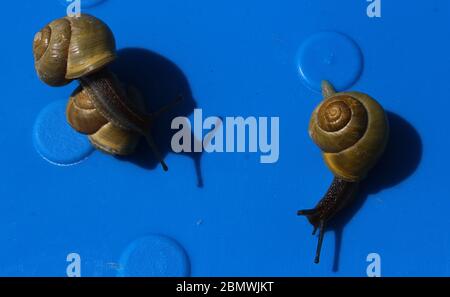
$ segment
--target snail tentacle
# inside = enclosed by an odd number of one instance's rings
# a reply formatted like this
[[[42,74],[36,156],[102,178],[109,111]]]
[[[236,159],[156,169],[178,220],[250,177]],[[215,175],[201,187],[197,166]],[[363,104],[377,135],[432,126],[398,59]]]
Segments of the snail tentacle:
[[[170,102],[162,107],[158,110],[148,115],[149,120],[152,121],[157,118],[161,116],[163,114],[169,111],[174,108],[184,100],[184,99],[183,95],[179,94],[176,99]]]
[[[162,155],[157,147],[155,142],[151,134],[149,133],[148,132],[145,136],[145,138],[150,148],[152,149],[153,153],[158,161],[159,161],[164,171],[168,171],[168,167],[163,158]]]
[[[166,171],[167,167],[150,134],[152,119],[167,108],[155,115],[147,115],[142,97],[125,90],[113,73],[107,69],[108,65],[116,59],[116,46],[114,36],[109,27],[99,19],[87,14],[75,17],[64,17],[53,21],[36,34],[33,43],[33,51],[36,70],[40,79],[51,86],[60,86],[66,84],[75,79],[80,80],[80,85],[70,97],[66,110],[66,116],[69,123],[78,132],[86,134],[93,145],[98,149],[107,153],[117,155],[129,155],[135,150],[141,136],[143,135]]]
[[[314,228],[313,235],[319,230],[319,239],[316,254],[315,263],[318,263],[326,225],[348,202],[354,198],[360,181],[365,178],[368,172],[375,164],[385,149],[389,133],[389,127],[386,114],[381,105],[368,95],[357,92],[336,92],[332,85],[327,81],[322,81],[322,94],[324,99],[316,108],[312,114],[309,127],[309,134],[318,147],[322,150],[324,161],[335,177],[325,196],[321,199],[314,209],[300,210],[297,215],[305,215]]]
[[[339,178],[335,178],[324,196],[313,209],[300,210],[296,213],[299,215],[306,216],[308,220],[312,225],[314,229],[313,232],[313,236],[319,229],[319,235],[318,244],[316,252],[315,263],[319,263],[322,244],[326,227],[326,223],[330,221],[339,211],[353,199],[355,198],[359,183],[355,182],[349,182]]]
[[[320,262],[320,258],[321,250],[323,242],[324,237],[325,229],[326,224],[324,220],[321,220],[319,224],[319,237],[317,246],[316,251],[315,260],[314,258],[314,263],[318,264]],[[317,228],[314,229],[317,230]],[[315,234],[315,231],[314,232]]]

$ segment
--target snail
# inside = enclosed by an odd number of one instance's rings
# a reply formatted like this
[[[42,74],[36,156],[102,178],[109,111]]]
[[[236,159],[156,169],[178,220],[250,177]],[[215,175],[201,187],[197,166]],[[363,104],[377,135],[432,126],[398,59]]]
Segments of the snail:
[[[313,209],[298,210],[298,215],[306,216],[309,221],[313,226],[313,235],[319,230],[318,243],[314,262],[319,263],[322,244],[327,223],[354,198],[360,181],[365,178],[370,170],[376,163],[382,154],[386,146],[389,134],[389,127],[386,113],[380,104],[368,95],[358,92],[343,92],[337,93],[329,82],[322,81],[322,94],[324,99],[316,108],[312,114],[309,126],[309,134],[317,146],[322,150],[325,163],[334,175],[334,179],[326,194]]]
[[[62,86],[79,79],[80,85],[71,96],[66,111],[66,116],[69,123],[78,132],[89,135],[89,139],[95,148],[112,155],[127,155],[133,153],[140,137],[144,137],[165,171],[168,169],[161,155],[156,146],[150,131],[157,116],[180,101],[181,97],[155,113],[149,114],[145,112],[142,101],[137,99],[137,95],[130,95],[108,67],[116,58],[116,47],[113,33],[107,25],[98,18],[85,14],[78,16],[64,17],[51,22],[35,35],[33,45],[36,72],[42,81],[51,86]]]

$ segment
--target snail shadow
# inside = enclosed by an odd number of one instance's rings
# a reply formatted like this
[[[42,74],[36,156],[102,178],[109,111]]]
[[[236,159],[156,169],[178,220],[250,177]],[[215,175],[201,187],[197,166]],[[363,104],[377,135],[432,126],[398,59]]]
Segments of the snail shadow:
[[[192,114],[197,105],[192,95],[191,89],[187,79],[180,68],[168,59],[156,53],[146,49],[136,48],[128,48],[118,51],[118,57],[111,67],[125,87],[135,89],[143,99],[147,112],[154,112],[178,99],[182,95],[182,101],[169,110],[160,115],[154,122],[154,126],[151,132],[155,140],[157,146],[164,159],[171,150],[171,141],[172,137],[178,130],[171,130],[171,121],[176,117],[187,117]],[[120,160],[131,162],[145,169],[154,169],[159,166],[159,163],[145,141],[142,139],[133,155],[122,157],[116,157]],[[194,152],[190,153],[181,152],[180,154],[190,157],[194,161],[195,171],[199,187],[203,187],[203,180],[201,170],[201,153]],[[199,141],[191,134],[192,142]]]
[[[387,112],[390,128],[390,134],[388,143],[385,151],[379,162],[371,171],[367,179],[361,182],[358,194],[353,202],[343,209],[341,213],[337,215],[330,227],[335,233],[335,253],[332,271],[337,272],[339,269],[339,263],[342,239],[344,226],[351,220],[356,212],[361,208],[368,197],[383,190],[397,185],[405,180],[415,172],[421,161],[423,147],[421,137],[413,126],[403,118],[396,114],[391,112]]]

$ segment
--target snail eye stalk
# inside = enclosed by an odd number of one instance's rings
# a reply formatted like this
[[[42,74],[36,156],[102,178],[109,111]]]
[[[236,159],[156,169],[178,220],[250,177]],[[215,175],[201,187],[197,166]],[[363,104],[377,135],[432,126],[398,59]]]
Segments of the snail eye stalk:
[[[323,220],[320,222],[319,231],[319,236],[318,243],[317,247],[316,252],[314,263],[318,264],[320,260],[320,255],[323,241],[325,229],[325,223]]]
[[[82,14],[78,17],[64,17],[51,22],[35,35],[33,45],[36,72],[41,80],[51,86],[63,86],[74,80],[78,80],[80,85],[71,96],[66,111],[66,118],[70,125],[79,132],[87,135],[92,145],[96,148],[108,154],[123,156],[132,154],[135,150],[141,137],[144,137],[164,170],[168,168],[151,135],[152,120],[160,114],[174,105],[170,105],[153,115],[149,115],[145,110],[145,105],[141,97],[130,92],[120,82],[108,67],[117,57],[114,35],[108,26],[100,20],[90,15]]]
[[[321,249],[324,236],[325,228],[329,221],[355,197],[359,182],[366,177],[371,168],[376,164],[385,149],[389,133],[389,127],[386,113],[380,104],[368,95],[358,92],[337,93],[332,85],[326,81],[322,81],[322,90],[323,100],[312,113],[309,128],[309,134],[315,143],[322,151],[324,161],[335,177],[325,196],[319,202],[315,208],[298,211],[298,215],[305,215],[314,228],[313,235],[319,230],[319,238],[316,252],[315,263],[319,262]]]

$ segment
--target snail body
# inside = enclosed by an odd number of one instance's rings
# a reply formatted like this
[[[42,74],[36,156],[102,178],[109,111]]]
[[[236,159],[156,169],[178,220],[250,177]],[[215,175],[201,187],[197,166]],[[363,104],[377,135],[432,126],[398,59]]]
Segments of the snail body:
[[[322,91],[324,99],[316,108],[312,114],[309,126],[309,134],[318,147],[322,150],[324,161],[335,177],[330,187],[325,195],[313,209],[298,211],[298,215],[305,215],[313,226],[314,230],[313,235],[320,228],[319,241],[316,253],[315,263],[319,262],[322,242],[326,225],[334,216],[354,198],[360,181],[364,179],[383,153],[387,143],[389,132],[389,127],[386,113],[380,104],[368,95],[358,92],[344,92],[336,93],[333,87],[325,80],[322,84]]]
[[[133,153],[140,140],[141,136],[132,130],[122,128],[114,124],[115,120],[110,121],[111,117],[105,117],[97,108],[95,104],[95,94],[92,93],[90,88],[84,88],[80,86],[74,91],[69,100],[66,110],[66,117],[68,122],[74,129],[80,133],[88,135],[90,141],[94,147],[109,154],[118,155],[128,155]],[[140,97],[130,95],[126,98],[135,99],[132,103],[141,108],[144,108],[142,100],[136,100]]]
[[[33,46],[36,72],[41,80],[51,86],[63,86],[76,79],[80,80],[80,85],[70,97],[66,111],[67,120],[72,127],[79,132],[87,135],[93,146],[104,152],[115,155],[127,155],[133,153],[142,135],[166,171],[167,167],[157,148],[150,132],[154,119],[163,111],[172,105],[165,107],[161,110],[152,114],[146,113],[142,100],[137,100],[136,96],[130,96],[113,73],[108,69],[108,65],[116,59],[116,49],[114,35],[108,26],[100,20],[86,13],[79,16],[61,18],[51,22],[35,35]]]

